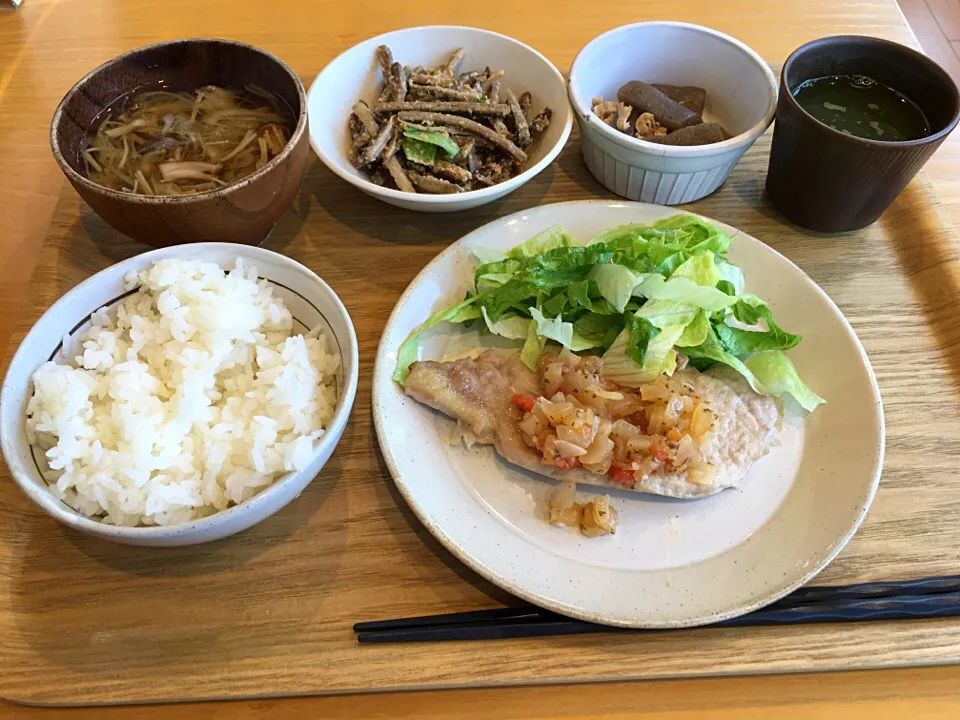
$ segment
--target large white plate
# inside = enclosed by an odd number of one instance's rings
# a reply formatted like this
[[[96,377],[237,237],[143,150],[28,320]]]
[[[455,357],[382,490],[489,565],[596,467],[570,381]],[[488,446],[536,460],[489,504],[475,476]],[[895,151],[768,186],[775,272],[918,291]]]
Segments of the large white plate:
[[[407,288],[390,317],[379,345],[373,383],[374,417],[380,445],[399,490],[425,526],[464,563],[504,589],[538,605],[594,622],[631,627],[680,627],[714,622],[748,612],[771,602],[810,580],[836,556],[862,522],[878,485],[884,446],[884,424],[879,391],[867,358],[850,325],[830,298],[794,264],[762,242],[718,222],[734,239],[728,255],[745,273],[748,289],[766,299],[781,325],[805,338],[790,354],[804,380],[829,402],[807,418],[788,414],[781,444],[755,464],[742,486],[703,500],[681,501],[625,492],[612,493],[622,523],[616,535],[588,540],[569,528],[554,528],[544,520],[544,506],[553,482],[506,464],[488,446],[469,450],[449,442],[453,422],[404,395],[391,378],[400,344],[431,312],[461,298],[471,285],[474,264],[468,249],[479,246],[505,250],[556,223],[584,240],[614,225],[631,222],[649,223],[676,212],[659,206],[627,202],[585,201],[542,206],[494,221],[462,238],[436,257]],[[447,325],[425,338],[420,358],[437,359],[458,355],[478,343],[479,334]]]

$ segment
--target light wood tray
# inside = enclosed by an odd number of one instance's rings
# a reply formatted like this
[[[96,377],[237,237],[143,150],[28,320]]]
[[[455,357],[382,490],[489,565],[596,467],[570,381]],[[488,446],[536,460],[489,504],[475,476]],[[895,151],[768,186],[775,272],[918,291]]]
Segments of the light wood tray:
[[[32,506],[7,476],[0,483],[0,696],[23,702],[65,704],[167,701],[363,691],[779,672],[945,663],[960,661],[960,620],[584,636],[482,643],[360,647],[350,629],[355,621],[495,606],[512,600],[462,566],[421,527],[393,487],[371,427],[370,382],[374,355],[383,322],[409,280],[445,245],[491,219],[541,203],[609,196],[587,173],[575,137],[556,164],[503,201],[459,215],[428,215],[401,211],[366,197],[315,163],[294,206],[264,245],[301,261],[323,276],[343,299],[355,321],[361,352],[360,386],[351,422],[329,465],[300,498],[278,514],[242,535],[195,548],[156,551],[109,544],[66,530]],[[884,397],[888,434],[886,463],[878,495],[864,527],[817,583],[840,583],[954,573],[960,565],[960,324],[955,320],[960,284],[957,241],[940,216],[937,201],[926,179],[918,178],[878,223],[864,231],[832,238],[806,234],[784,223],[761,197],[769,145],[769,134],[748,154],[721,190],[691,209],[731,224],[768,243],[795,261],[832,296],[851,322],[871,357]],[[105,226],[67,187],[62,194],[8,357],[36,318],[65,291],[100,269],[144,250]]]

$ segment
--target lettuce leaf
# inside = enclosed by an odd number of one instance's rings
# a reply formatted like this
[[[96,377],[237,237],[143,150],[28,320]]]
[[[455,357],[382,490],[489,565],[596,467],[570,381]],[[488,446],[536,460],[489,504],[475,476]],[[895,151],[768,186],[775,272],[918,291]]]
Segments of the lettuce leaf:
[[[594,281],[588,279],[575,282],[567,286],[565,293],[569,301],[569,307],[573,309],[582,309],[594,313],[610,315],[619,313],[615,307],[601,295],[599,288]]]
[[[519,340],[525,340],[528,335],[528,327],[531,322],[529,319],[514,315],[502,318],[496,322],[491,321],[488,313],[485,308],[481,307],[482,316],[489,331],[494,334],[508,339]]]
[[[626,355],[639,366],[644,366],[647,358],[647,352],[651,340],[660,334],[660,330],[653,325],[649,320],[632,315],[626,318],[625,328],[623,332],[626,342],[623,349]]]
[[[728,365],[742,375],[756,392],[779,397],[790,396],[807,411],[811,411],[826,401],[814,393],[803,383],[791,362],[784,353],[778,350],[759,352],[742,360],[728,352],[722,347],[715,333],[711,330],[702,344],[683,350],[701,371],[716,363]]]
[[[412,138],[408,137],[403,139],[403,151],[407,159],[412,162],[433,167],[436,159],[437,146]]]
[[[731,295],[739,295],[744,292],[745,284],[743,273],[739,267],[724,261],[720,261],[716,263],[721,278],[717,285],[719,288],[721,283],[726,283],[729,290],[724,289],[723,291]]]
[[[528,334],[524,344],[521,350],[521,360],[530,370],[537,371],[538,367],[538,362],[546,343],[545,339],[538,335],[536,325],[533,321],[528,324]]]
[[[642,236],[645,231],[649,230],[648,226],[637,224],[626,224],[611,228],[594,237],[587,245],[599,244],[618,243],[631,243]]]
[[[410,139],[435,146],[443,149],[448,158],[455,158],[460,150],[459,146],[446,132],[440,131],[428,131],[420,129],[408,125],[403,127],[403,134],[405,138],[404,147],[406,153],[406,140]]]
[[[703,342],[698,345],[684,348],[684,352],[694,366],[701,370],[705,370],[717,363],[728,365],[744,376],[753,389],[758,392],[762,392],[761,387],[751,371],[740,359],[725,350],[719,341],[714,329],[710,327]]]
[[[712,312],[724,309],[736,303],[738,298],[729,295],[714,287],[703,286],[686,277],[673,277],[667,280],[660,275],[651,275],[635,290],[636,294],[655,300],[669,300],[694,306]]]
[[[646,280],[652,277],[653,273],[641,273],[619,264],[604,264],[594,266],[589,275],[589,279],[597,284],[600,295],[610,303],[621,314],[637,288]]]
[[[523,243],[513,248],[507,253],[507,257],[516,260],[533,257],[554,249],[579,246],[579,242],[558,225],[544,230]]]
[[[533,282],[518,280],[515,276],[501,286],[485,290],[477,295],[478,302],[482,308],[486,309],[491,321],[497,322],[507,312],[513,310],[526,309],[526,304],[531,298],[536,299],[538,288]]]
[[[490,289],[499,287],[510,281],[514,276],[509,273],[492,273],[483,276],[476,281],[476,287],[479,292]]]
[[[489,263],[500,262],[508,258],[506,255],[498,251],[482,247],[476,247],[471,249],[471,253],[481,265]]]
[[[573,332],[574,328],[572,323],[563,321],[561,317],[550,318],[546,318],[539,309],[531,306],[530,311],[531,316],[536,325],[537,333],[540,337],[557,342],[564,347],[570,348],[573,340]]]
[[[681,335],[674,344],[678,347],[683,348],[700,345],[706,340],[711,328],[707,312],[700,310],[692,321],[686,325]]]
[[[612,344],[623,329],[625,321],[623,316],[616,314],[609,315],[589,312],[574,321],[574,336],[595,343],[592,347],[607,348]]]
[[[678,324],[684,327],[695,319],[699,310],[694,306],[669,300],[649,300],[634,313],[638,317],[648,319],[656,328],[663,329],[669,326]]]
[[[675,215],[653,223],[653,228],[659,230],[671,230],[677,232],[677,241],[683,242],[691,254],[704,251],[709,251],[717,255],[725,253],[731,243],[731,238],[717,227],[695,216],[689,215]]]
[[[399,348],[397,356],[397,366],[392,377],[399,384],[403,385],[409,373],[409,366],[418,359],[420,338],[423,332],[443,322],[461,323],[482,318],[482,310],[474,305],[480,296],[478,294],[448,308],[442,309],[431,314],[425,322],[415,328]]]
[[[625,328],[603,356],[605,376],[626,386],[634,387],[653,380],[664,373],[671,374],[675,371],[677,354],[674,348],[675,341],[684,333],[684,324],[680,323],[669,325],[662,329],[657,328],[648,319],[628,314]]]
[[[670,279],[686,278],[702,286],[712,288],[723,278],[714,260],[713,252],[706,251],[692,256],[677,267],[671,275]]]
[[[719,340],[726,350],[735,356],[741,356],[769,350],[785,350],[795,347],[803,338],[799,335],[788,333],[777,325],[768,306],[755,295],[745,294],[731,307],[733,317],[740,323],[754,327],[742,328],[731,325],[728,317],[725,322],[717,324],[715,328]],[[767,326],[766,331],[758,325],[762,322]]]
[[[789,396],[810,413],[826,401],[807,387],[800,378],[794,366],[782,351],[772,350],[757,353],[745,359],[744,363],[765,393],[780,397]]]

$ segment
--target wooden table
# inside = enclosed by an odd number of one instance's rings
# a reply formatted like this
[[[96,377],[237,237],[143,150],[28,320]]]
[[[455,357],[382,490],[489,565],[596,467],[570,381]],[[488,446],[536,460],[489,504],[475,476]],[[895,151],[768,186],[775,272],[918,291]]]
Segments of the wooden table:
[[[848,32],[876,35],[912,45],[917,44],[894,0],[810,0],[772,3],[767,0],[684,0],[607,0],[603,4],[533,1],[525,4],[496,0],[457,7],[427,3],[422,10],[407,10],[414,4],[380,2],[344,4],[331,0],[166,0],[27,0],[20,11],[0,14],[0,153],[5,169],[0,175],[0,267],[0,342],[7,342],[42,239],[64,181],[48,150],[48,121],[58,100],[79,77],[101,62],[135,46],[177,37],[215,34],[251,42],[279,54],[308,79],[341,50],[368,36],[404,26],[435,23],[475,25],[507,33],[541,50],[561,68],[567,68],[580,46],[604,29],[640,19],[679,19],[710,25],[744,40],[771,62],[781,62],[793,48],[815,37]],[[476,690],[278,700],[183,706],[74,710],[40,710],[0,704],[3,717],[134,718],[199,717],[210,712],[219,717],[448,717],[477,718],[566,717],[736,718],[746,720],[776,712],[778,717],[899,717],[924,718],[960,716],[960,667],[819,675],[670,681],[631,684]],[[960,229],[960,139],[959,135],[945,145],[926,169],[953,224]]]

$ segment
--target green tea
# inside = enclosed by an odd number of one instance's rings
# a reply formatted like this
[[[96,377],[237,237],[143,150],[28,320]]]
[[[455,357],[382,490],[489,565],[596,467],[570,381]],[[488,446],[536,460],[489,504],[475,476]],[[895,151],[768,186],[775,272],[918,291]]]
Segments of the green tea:
[[[855,136],[872,140],[899,141],[919,139],[930,134],[930,125],[922,110],[912,101],[900,92],[882,83],[862,75],[836,75],[807,80],[794,90],[794,96],[802,108],[815,118],[834,129]]]

